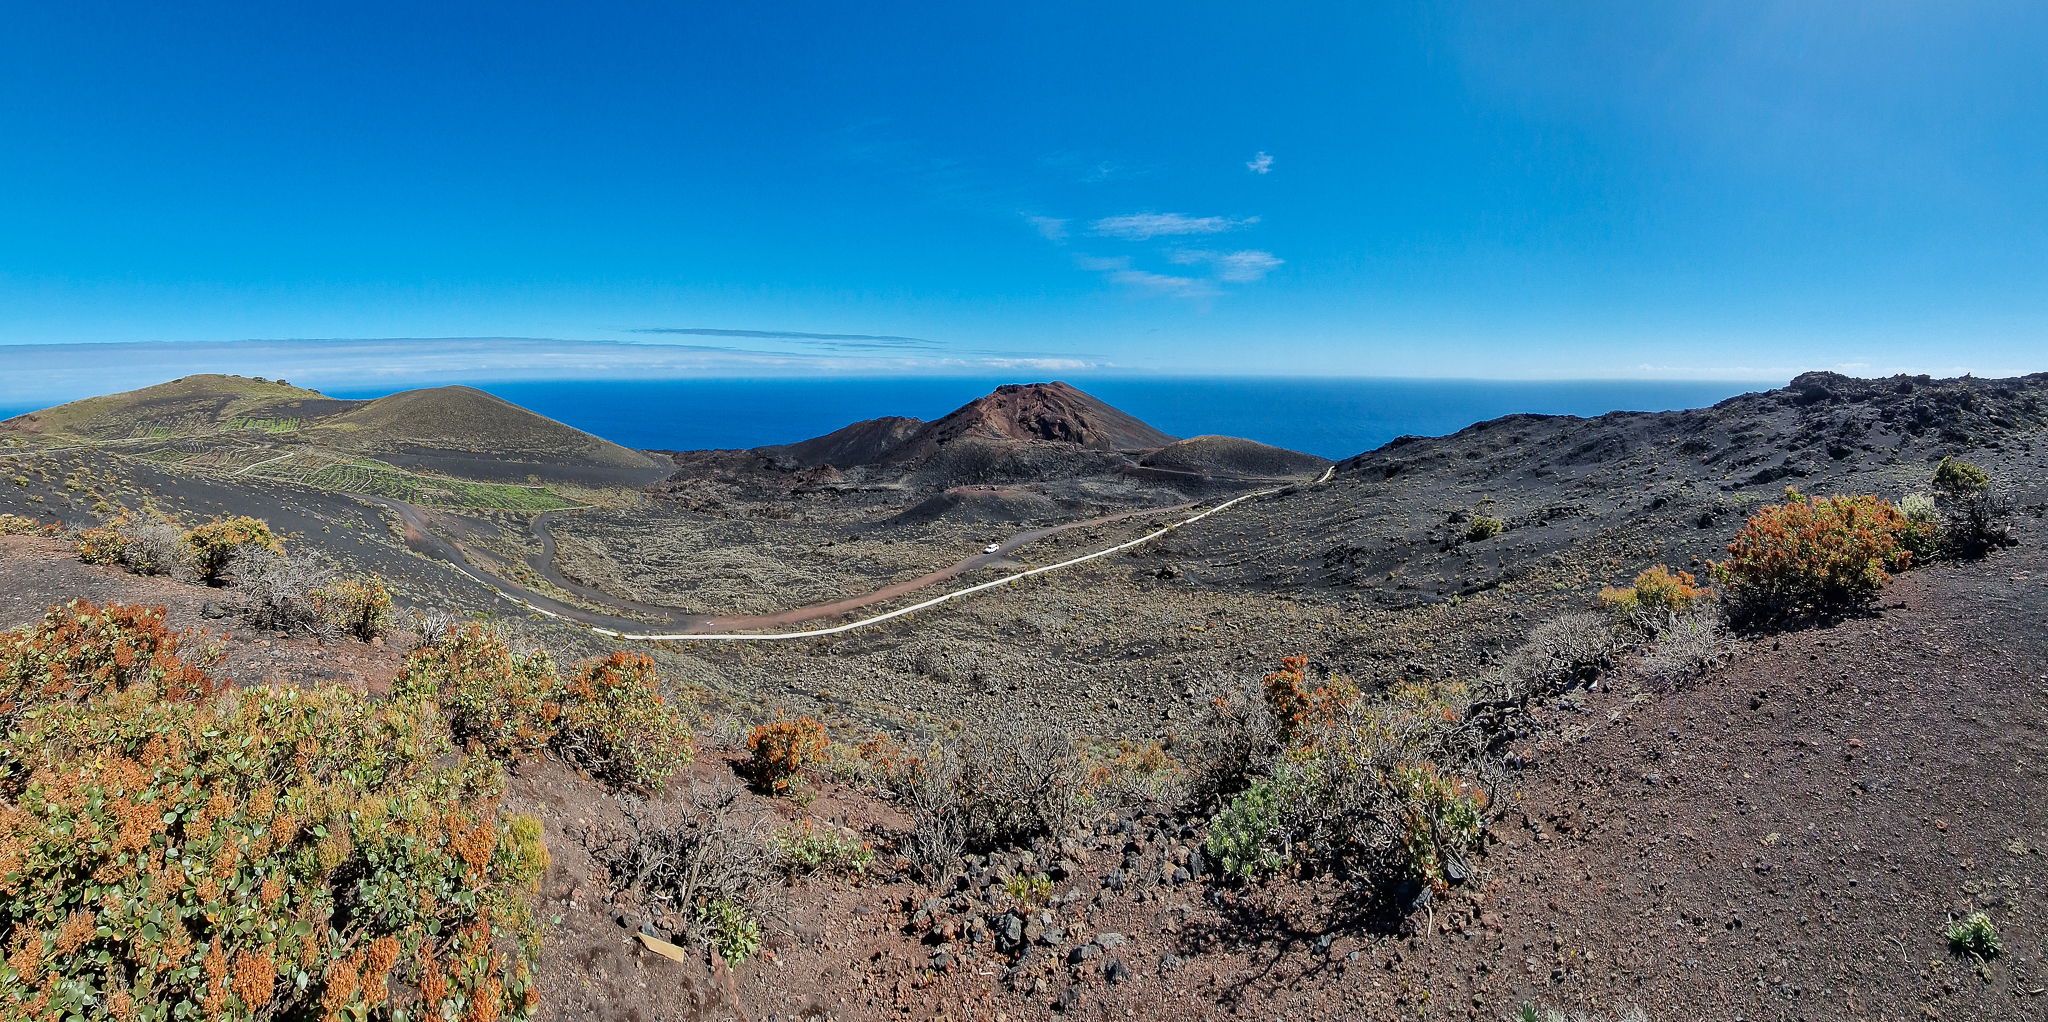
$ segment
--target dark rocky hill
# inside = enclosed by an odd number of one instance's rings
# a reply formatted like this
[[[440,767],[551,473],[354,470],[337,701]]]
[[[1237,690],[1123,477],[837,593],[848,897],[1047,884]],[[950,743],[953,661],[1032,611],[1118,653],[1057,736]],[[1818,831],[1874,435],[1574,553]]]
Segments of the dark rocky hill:
[[[880,461],[896,450],[926,423],[913,417],[887,416],[852,424],[825,435],[796,443],[755,448],[754,452],[777,462],[808,468],[825,466],[848,467],[871,464]]]

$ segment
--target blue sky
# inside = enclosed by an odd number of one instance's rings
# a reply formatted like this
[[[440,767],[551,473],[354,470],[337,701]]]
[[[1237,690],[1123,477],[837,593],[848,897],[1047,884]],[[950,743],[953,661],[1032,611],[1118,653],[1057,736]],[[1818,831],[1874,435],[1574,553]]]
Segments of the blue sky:
[[[1472,377],[1782,379],[1806,368],[2003,374],[2048,368],[2048,7],[2035,3],[1517,3],[1453,4],[842,4],[12,4],[0,49],[0,344],[18,379],[64,366],[141,373],[161,365],[319,376],[408,360],[508,375],[1169,371]],[[120,341],[92,368],[63,346]]]

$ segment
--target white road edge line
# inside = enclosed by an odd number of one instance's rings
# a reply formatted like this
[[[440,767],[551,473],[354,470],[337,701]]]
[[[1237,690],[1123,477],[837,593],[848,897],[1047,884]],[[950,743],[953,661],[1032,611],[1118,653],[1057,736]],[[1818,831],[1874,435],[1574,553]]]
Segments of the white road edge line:
[[[588,626],[593,633],[624,640],[662,642],[717,641],[787,641],[835,635],[866,627],[1047,572],[1107,556],[1150,542],[1175,530],[1246,501],[1280,492],[1289,486],[1279,486],[1246,493],[1138,538],[1108,548],[953,591],[921,602],[859,620],[831,627],[784,633],[630,633]],[[450,566],[505,599],[547,616],[580,624],[572,618],[533,604],[510,594],[461,565],[451,561]],[[1317,485],[1328,481],[1334,477],[1334,464],[1320,477],[1307,485]]]

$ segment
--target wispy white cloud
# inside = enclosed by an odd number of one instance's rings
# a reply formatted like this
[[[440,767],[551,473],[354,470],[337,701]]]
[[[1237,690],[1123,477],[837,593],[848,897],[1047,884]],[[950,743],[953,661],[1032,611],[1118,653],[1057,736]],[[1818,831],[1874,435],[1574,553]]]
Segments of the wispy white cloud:
[[[1146,294],[1178,298],[1209,298],[1219,294],[1218,289],[1212,282],[1196,278],[1156,273],[1137,269],[1111,271],[1107,276],[1112,282]]]
[[[1254,158],[1246,163],[1247,169],[1253,173],[1263,175],[1269,173],[1273,162],[1272,155],[1264,151],[1259,151]]]
[[[1024,220],[1045,239],[1057,243],[1064,243],[1069,237],[1069,220],[1065,218],[1028,214],[1022,214]]]
[[[1157,273],[1134,268],[1130,257],[1120,256],[1104,257],[1080,255],[1075,257],[1076,266],[1084,270],[1100,274],[1109,282],[1147,296],[1201,299],[1213,297],[1219,292],[1214,283],[1206,279]]]
[[[0,373],[0,404],[30,407],[154,384],[200,371],[278,377],[318,389],[366,390],[446,384],[578,379],[600,380],[779,375],[877,375],[1013,370],[1082,370],[1106,364],[1083,356],[1042,356],[1012,351],[967,351],[903,353],[836,351],[773,352],[747,348],[689,344],[535,338],[445,337],[441,338],[352,338],[2,345],[9,372]]]
[[[1222,233],[1258,223],[1258,217],[1236,218],[1217,216],[1195,217],[1182,214],[1136,213],[1098,219],[1091,224],[1091,230],[1098,235],[1122,240],[1139,241],[1168,236],[1190,236]]]
[[[1234,283],[1248,283],[1260,280],[1285,262],[1269,252],[1258,250],[1241,250],[1225,252],[1206,250],[1183,250],[1171,252],[1168,257],[1179,265],[1205,265],[1211,267],[1219,280]]]

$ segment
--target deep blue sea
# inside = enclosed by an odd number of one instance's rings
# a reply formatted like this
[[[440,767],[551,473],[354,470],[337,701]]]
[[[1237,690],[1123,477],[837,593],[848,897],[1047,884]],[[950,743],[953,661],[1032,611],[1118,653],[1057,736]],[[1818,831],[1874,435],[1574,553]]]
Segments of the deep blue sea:
[[[1521,412],[1594,415],[1617,410],[1651,411],[1703,406],[1763,385],[1697,382],[1516,382],[1372,379],[1092,377],[1075,375],[1067,381],[1174,436],[1224,433],[1336,459],[1357,454],[1404,434],[1442,435],[1499,415]],[[1004,383],[1019,379],[923,378],[883,379],[697,379],[649,381],[568,381],[479,384],[481,388],[517,404],[630,447],[664,449],[740,448],[802,440],[865,419],[892,414],[934,419]],[[335,396],[370,397],[380,392],[333,392]]]
[[[1404,434],[1442,435],[1482,420],[1517,412],[1592,415],[1618,410],[1650,411],[1702,406],[1767,385],[1752,383],[1623,381],[1523,382],[1341,378],[1076,376],[1067,381],[1172,435],[1236,435],[1332,458],[1349,457]],[[934,419],[1006,382],[1027,382],[1022,378],[841,378],[714,379],[482,382],[472,384],[542,414],[631,447],[662,449],[739,448],[803,440],[860,420],[891,414]],[[381,389],[320,388],[336,397],[376,397],[406,386]],[[0,418],[34,409],[0,407]]]

